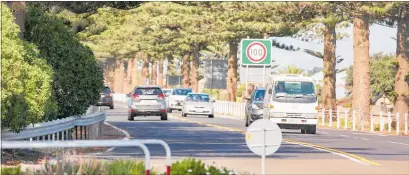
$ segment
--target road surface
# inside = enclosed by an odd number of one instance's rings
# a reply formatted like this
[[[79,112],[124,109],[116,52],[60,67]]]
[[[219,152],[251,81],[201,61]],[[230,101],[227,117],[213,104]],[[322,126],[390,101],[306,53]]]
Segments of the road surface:
[[[283,142],[276,154],[267,157],[266,165],[268,174],[398,174],[409,174],[409,137],[401,136],[392,136],[377,134],[331,129],[319,129],[316,135],[302,134],[298,131],[290,130],[283,130]],[[194,116],[182,117],[179,111],[170,112],[168,121],[161,121],[159,116],[135,118],[135,121],[128,121],[126,103],[115,102],[115,109],[102,108],[107,114],[107,122],[127,132],[131,139],[161,139],[167,142],[171,148],[173,161],[188,157],[196,158],[220,167],[227,167],[239,172],[260,173],[261,159],[247,148],[244,136],[245,129],[243,120],[233,119],[216,115],[213,119],[203,116]],[[124,158],[134,158],[142,160],[143,154],[138,148],[117,148],[94,156],[107,159]],[[156,169],[163,169],[165,152],[161,146],[149,145],[151,154],[154,158],[153,163]]]

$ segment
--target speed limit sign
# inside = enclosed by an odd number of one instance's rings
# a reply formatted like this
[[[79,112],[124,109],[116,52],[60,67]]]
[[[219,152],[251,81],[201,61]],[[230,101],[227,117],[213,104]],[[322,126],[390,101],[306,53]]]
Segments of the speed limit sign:
[[[271,49],[272,45],[270,40],[261,39],[257,40],[245,39],[241,41],[242,65],[269,65],[271,62]]]

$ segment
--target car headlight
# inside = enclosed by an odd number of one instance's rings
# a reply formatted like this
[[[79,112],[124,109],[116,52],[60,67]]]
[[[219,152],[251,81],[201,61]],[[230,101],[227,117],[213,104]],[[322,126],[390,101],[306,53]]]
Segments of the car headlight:
[[[306,118],[317,118],[317,114],[315,113],[306,113],[302,115]]]

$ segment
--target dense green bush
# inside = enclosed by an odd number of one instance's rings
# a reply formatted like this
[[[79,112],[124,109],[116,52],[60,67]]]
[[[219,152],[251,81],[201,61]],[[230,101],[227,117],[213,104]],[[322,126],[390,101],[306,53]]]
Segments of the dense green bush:
[[[47,64],[45,59],[40,58],[38,50],[34,45],[22,40],[18,38],[19,28],[13,21],[13,16],[10,9],[2,3],[2,17],[1,21],[2,25],[2,48],[1,53],[2,59],[1,70],[2,68],[1,81],[1,111],[2,127],[11,129],[13,131],[18,132],[28,124],[40,122],[54,116],[57,109],[52,94],[52,83],[53,71],[51,67]]]
[[[212,175],[228,175],[230,171],[225,168],[221,169],[219,169],[213,166],[206,166],[205,163],[200,160],[190,159],[192,158],[187,158],[180,162],[178,160],[175,164],[174,162],[171,167],[172,167],[171,174],[176,175],[190,175],[188,174],[195,175],[206,175],[204,174],[209,173]]]
[[[21,167],[19,166],[17,167],[9,167],[11,168],[6,167],[2,167],[1,170],[1,174],[4,175],[18,175],[22,174],[21,169]],[[2,9],[4,7],[3,5]]]
[[[139,162],[127,160],[116,160],[112,162],[110,162],[106,164],[107,174],[123,175],[138,174],[145,174],[145,166],[144,162]],[[155,175],[159,173],[154,172],[156,171],[151,170],[151,175]]]
[[[40,8],[28,3],[27,10],[27,16],[25,25],[26,31],[25,36],[26,40],[35,43],[38,47],[40,51],[40,55],[46,59],[48,64],[52,67],[55,73],[52,87],[56,102],[58,106],[58,118],[62,118],[70,116],[83,114],[89,106],[95,104],[99,98],[99,94],[103,87],[103,72],[98,66],[94,56],[91,50],[80,43],[76,37],[74,31],[68,27],[64,25],[62,20],[41,10]]]

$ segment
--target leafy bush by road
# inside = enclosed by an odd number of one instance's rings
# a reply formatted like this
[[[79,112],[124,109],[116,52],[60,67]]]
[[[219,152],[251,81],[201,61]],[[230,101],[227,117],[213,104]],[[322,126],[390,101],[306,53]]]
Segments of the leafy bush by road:
[[[91,50],[80,43],[76,37],[74,31],[66,26],[62,20],[41,10],[42,9],[33,5],[28,5],[25,26],[26,30],[25,39],[36,44],[40,51],[40,56],[45,58],[47,62],[53,69],[55,73],[53,81],[52,88],[58,107],[58,112],[57,117],[62,118],[70,116],[83,114],[89,106],[95,104],[99,98],[99,94],[103,87],[103,72],[98,66],[94,56]]]
[[[1,67],[2,71],[1,78],[1,111],[2,127],[10,129],[15,132],[19,132],[23,128],[29,124],[43,121],[54,116],[57,110],[52,94],[52,87],[53,70],[47,63],[45,59],[41,58],[38,49],[32,44],[18,38],[19,28],[13,21],[13,16],[10,9],[5,5],[1,3],[2,25],[2,47],[1,51],[2,61]]]

